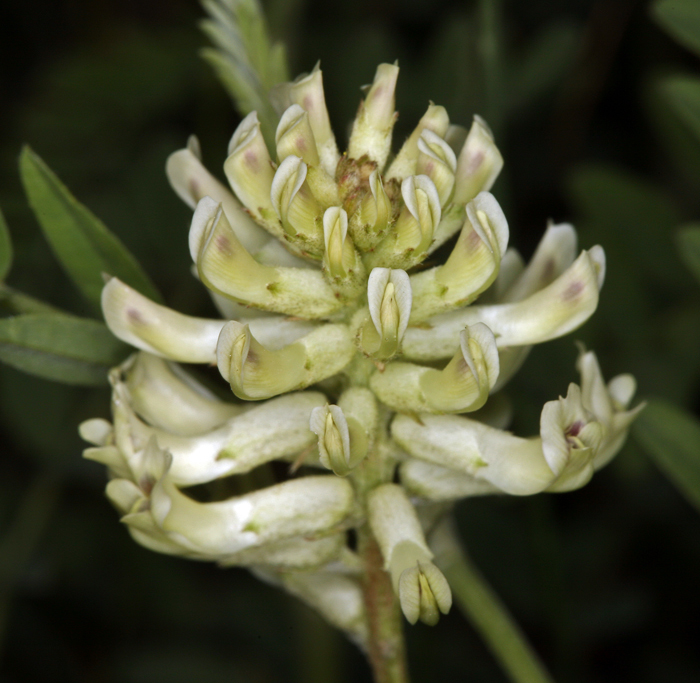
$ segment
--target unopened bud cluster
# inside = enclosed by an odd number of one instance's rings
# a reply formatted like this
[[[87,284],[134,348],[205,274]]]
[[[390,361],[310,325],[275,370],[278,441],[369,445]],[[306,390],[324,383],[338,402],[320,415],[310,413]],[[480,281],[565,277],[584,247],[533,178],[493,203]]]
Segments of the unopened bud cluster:
[[[391,154],[398,66],[380,65],[352,126],[347,152],[341,155],[328,119],[320,70],[278,88],[277,100],[283,103],[273,151],[266,146],[255,112],[245,117],[233,135],[224,168],[232,192],[203,168],[196,139],[168,159],[167,174],[175,190],[194,210],[188,244],[198,279],[210,290],[223,319],[196,319],[161,306],[114,278],[105,286],[101,303],[110,330],[140,351],[112,373],[113,423],[92,419],[81,426],[83,436],[94,445],[84,455],[108,465],[111,480],[106,490],[136,541],[154,550],[232,565],[244,565],[306,600],[361,642],[366,636],[360,560],[347,543],[347,529],[370,526],[408,621],[433,624],[451,606],[451,593],[426,541],[433,504],[485,493],[530,494],[579,488],[620,449],[636,411],[626,410],[635,390],[633,378],[621,375],[605,385],[593,353],[580,355],[581,384],[543,407],[539,437],[520,438],[472,416],[518,369],[532,345],[566,334],[581,325],[595,310],[605,271],[604,251],[598,245],[578,254],[572,226],[550,224],[528,266],[508,244],[508,223],[491,190],[503,161],[486,124],[476,116],[468,131],[450,123],[446,109],[432,104],[395,155]],[[222,401],[176,362],[215,365],[237,399]],[[239,474],[237,494],[202,503],[185,488],[218,480],[230,483]],[[453,239],[451,253],[443,264],[426,261],[437,248]],[[289,463],[289,477],[267,467],[274,460]]]

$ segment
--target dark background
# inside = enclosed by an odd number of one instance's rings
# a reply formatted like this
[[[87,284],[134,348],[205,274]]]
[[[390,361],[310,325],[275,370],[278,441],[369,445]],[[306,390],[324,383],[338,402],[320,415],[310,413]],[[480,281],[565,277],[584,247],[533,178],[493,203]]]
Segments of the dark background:
[[[507,166],[494,191],[509,217],[512,243],[529,257],[550,218],[576,224],[581,248],[603,243],[608,257],[608,274],[597,315],[575,335],[536,348],[511,388],[517,434],[536,434],[540,409],[575,380],[576,339],[597,351],[606,377],[630,371],[638,378],[640,397],[662,396],[697,412],[700,405],[700,289],[683,267],[673,243],[677,225],[700,215],[700,146],[659,96],[659,79],[669,73],[699,73],[699,60],[673,42],[650,19],[647,3],[628,0],[549,0],[485,2],[276,0],[265,4],[273,35],[288,42],[292,74],[310,70],[320,57],[332,121],[341,141],[359,100],[359,86],[371,81],[377,62],[400,60],[396,141],[406,136],[431,100],[447,107],[453,122],[468,125],[474,112],[483,115],[494,129]],[[133,544],[104,496],[103,467],[83,460],[76,425],[85,418],[109,414],[109,391],[64,387],[0,366],[0,424],[3,456],[0,474],[0,679],[7,681],[265,683],[295,681],[306,683],[367,681],[370,675],[360,655],[304,607],[245,573],[158,555]],[[15,160],[26,141],[136,255],[174,308],[188,313],[213,314],[205,293],[190,276],[186,237],[191,213],[170,190],[163,169],[166,157],[195,132],[201,139],[206,165],[220,176],[228,140],[240,118],[198,51],[207,42],[195,25],[204,15],[197,3],[185,0],[11,1],[0,4],[0,201],[17,250],[10,285],[86,316],[96,314],[79,299],[49,252],[23,195]],[[459,525],[471,555],[504,599],[560,683],[698,682],[700,518],[631,439],[616,460],[583,489],[566,495],[465,500],[456,507]],[[436,627],[408,629],[413,680],[506,681],[471,626],[455,610]]]

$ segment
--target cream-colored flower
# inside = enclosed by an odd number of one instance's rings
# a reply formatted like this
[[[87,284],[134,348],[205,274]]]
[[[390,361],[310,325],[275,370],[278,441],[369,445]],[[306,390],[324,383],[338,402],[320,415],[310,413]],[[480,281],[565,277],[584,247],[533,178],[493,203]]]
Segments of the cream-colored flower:
[[[106,283],[101,303],[112,333],[141,351],[112,373],[113,423],[94,419],[83,424],[81,434],[94,445],[84,455],[107,466],[111,480],[106,491],[136,540],[153,550],[251,567],[257,574],[304,598],[361,643],[368,638],[361,595],[362,563],[347,545],[344,530],[371,528],[407,620],[432,624],[452,605],[449,585],[434,564],[415,505],[415,497],[441,502],[484,493],[523,495],[580,487],[620,449],[636,410],[626,410],[635,388],[632,378],[623,375],[605,386],[593,353],[580,355],[581,386],[543,407],[539,437],[524,439],[461,413],[476,413],[519,367],[532,345],[567,334],[585,322],[595,310],[605,273],[605,255],[598,245],[578,254],[572,226],[550,225],[528,267],[509,245],[509,224],[491,189],[504,163],[486,123],[476,116],[469,131],[451,124],[446,109],[432,103],[396,155],[391,156],[398,65],[381,64],[359,108],[346,154],[340,155],[330,124],[320,69],[274,90],[280,114],[273,146],[268,149],[255,111],[244,118],[233,134],[224,168],[230,191],[202,166],[196,139],[168,159],[167,174],[176,192],[194,211],[187,241],[197,277],[212,294],[225,320],[195,318],[154,303],[115,278]],[[216,365],[235,397],[225,402],[183,370],[176,362]],[[199,503],[186,488],[217,481],[225,494],[215,502]],[[425,261],[453,236],[456,240],[444,264]],[[268,465],[275,460],[290,465],[287,474]]]

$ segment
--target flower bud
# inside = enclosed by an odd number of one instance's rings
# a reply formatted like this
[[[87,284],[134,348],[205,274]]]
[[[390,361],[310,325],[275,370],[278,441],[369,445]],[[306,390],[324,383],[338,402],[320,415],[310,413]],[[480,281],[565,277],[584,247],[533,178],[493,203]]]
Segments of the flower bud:
[[[351,240],[348,235],[348,222],[347,213],[341,207],[331,207],[325,211],[323,218],[325,251],[324,252],[324,265],[332,279],[346,278],[350,269],[357,266],[355,251]]]
[[[467,218],[452,253],[445,264],[412,276],[411,281],[415,301],[411,318],[412,322],[420,322],[431,316],[470,303],[494,281],[498,273],[502,254],[506,251],[509,233],[507,222],[500,206],[491,194],[483,193],[467,206]]]
[[[470,307],[431,318],[429,330],[416,327],[408,328],[402,347],[405,356],[414,360],[435,360],[451,356],[454,352],[454,338],[465,325],[483,322],[493,331],[499,348],[530,345],[559,337],[575,329],[588,319],[596,308],[605,270],[605,256],[601,247],[596,246],[580,255],[568,269],[546,287],[521,301],[512,303]],[[412,277],[411,286],[418,288],[415,282],[422,274]]]
[[[444,206],[450,201],[454,187],[456,166],[456,158],[455,154],[448,144],[439,136],[429,130],[424,130],[418,141],[418,157],[416,169],[418,174],[424,174],[431,178],[437,190],[440,200],[440,205]]]
[[[226,214],[239,240],[250,251],[257,251],[270,241],[270,235],[258,225],[244,210],[228,189],[208,172],[195,152],[189,144],[188,148],[180,150],[170,155],[166,163],[166,173],[172,187],[185,203],[193,209],[202,197],[209,196],[221,203]],[[198,151],[198,142],[194,146]]]
[[[307,174],[307,166],[299,157],[292,155],[284,159],[275,173],[271,189],[271,199],[274,209],[282,224],[284,230],[293,243],[309,255],[320,255],[322,251],[322,237],[319,226],[322,210],[305,181]]]
[[[319,437],[318,442],[321,464],[340,476],[345,476],[352,469],[350,463],[351,457],[349,432],[347,422],[341,409],[335,405],[326,405],[325,407],[317,408],[312,412],[310,422],[310,430]]]
[[[455,186],[453,202],[463,204],[468,203],[481,192],[490,190],[503,166],[503,159],[494,141],[492,133],[484,121],[476,115],[466,140],[458,157],[455,175]]]
[[[452,606],[452,594],[448,583],[441,571],[431,562],[422,562],[418,561],[415,566],[405,569],[399,580],[399,597],[402,610],[408,622],[414,624],[419,620],[430,626],[436,625],[439,620],[440,612],[447,614]]]
[[[281,116],[276,132],[276,141],[278,160],[282,161],[290,155],[294,155],[300,158],[308,165],[317,166],[320,161],[314,136],[307,112],[297,104],[292,104]]]
[[[371,324],[367,320],[361,331],[361,344],[364,351],[373,357],[382,360],[390,358],[398,352],[410,315],[412,295],[409,278],[405,271],[382,268],[374,268],[370,274],[368,281],[368,301]]]
[[[418,142],[424,130],[430,131],[442,138],[449,129],[449,117],[444,107],[435,105],[431,103],[415,129],[404,143],[400,150],[388,169],[386,175],[388,179],[395,178],[400,180],[420,172],[415,169],[419,153]]]
[[[265,310],[274,311],[304,318],[326,317],[341,307],[344,303],[337,298],[320,271],[306,268],[264,266],[256,262],[237,240],[225,216],[212,199],[206,198],[200,202],[193,218],[190,234],[190,250],[201,280],[211,289],[220,294]]]
[[[359,423],[352,417],[347,418],[341,408],[335,404],[313,409],[310,420],[310,430],[318,436],[318,442],[321,464],[334,472],[337,476],[345,476],[353,469],[366,457],[368,444],[366,434]]]
[[[397,235],[396,248],[401,251],[406,250],[414,250],[419,254],[426,251],[432,240],[433,233],[440,221],[441,213],[440,199],[436,187],[430,178],[426,175],[408,176],[402,183],[401,191],[405,206],[396,223],[395,230]]]
[[[375,168],[370,174],[368,183],[369,192],[365,193],[356,210],[351,217],[349,228],[354,242],[365,251],[370,251],[383,235],[387,229],[392,212],[392,206],[379,173]]]
[[[410,623],[415,623],[419,618],[429,625],[434,625],[439,617],[438,610],[447,613],[451,606],[451,592],[443,576],[431,562],[433,555],[427,545],[415,510],[402,488],[395,484],[384,484],[371,491],[368,497],[368,521],[385,560],[385,569],[390,573],[394,590],[400,600],[403,612]],[[421,598],[421,590],[426,592]]]
[[[267,147],[263,138],[256,112],[252,112],[243,119],[234,133],[229,146],[229,156],[224,165],[224,171],[230,184],[239,200],[246,206],[253,216],[267,226],[274,221],[275,213],[270,198],[270,192],[274,175],[274,171]]]
[[[385,164],[390,151],[393,126],[397,117],[395,110],[395,87],[399,69],[397,65],[381,64],[377,69],[374,80],[367,93],[365,100],[361,103],[359,111],[354,121],[348,147],[348,154],[351,158],[358,159],[366,155],[381,169]]]
[[[309,120],[315,139],[321,166],[329,175],[334,176],[340,155],[338,151],[334,134],[330,125],[325,99],[322,76],[318,63],[309,75],[297,80],[291,84],[288,90],[288,96],[292,102],[301,106],[308,114]]]
[[[564,491],[579,488],[589,481],[594,471],[593,462],[607,430],[604,425],[594,419],[593,415],[583,406],[580,387],[571,383],[566,397],[546,403],[542,410],[540,428],[544,456],[550,468],[555,475],[555,482],[547,489],[553,491]]]
[[[304,355],[302,347],[297,344],[293,344],[280,351],[270,352],[253,337],[247,324],[230,321],[223,328],[217,344],[217,363],[223,378],[230,382],[232,390],[238,397],[247,400],[259,400],[300,388],[303,382],[303,369]]]
[[[443,412],[465,412],[477,410],[484,405],[492,388],[496,383],[499,373],[499,358],[494,336],[487,326],[481,323],[477,323],[460,332],[460,349],[442,371],[430,370],[421,377],[420,386],[426,401],[432,410]]]
[[[391,231],[383,241],[365,258],[370,268],[383,263],[395,268],[407,269],[421,262],[425,257],[441,218],[441,209],[439,195],[431,179],[426,175],[408,176],[402,183],[401,190],[404,206]]]
[[[490,391],[495,384],[499,373],[499,359],[494,336],[484,324],[476,324],[460,332],[460,348],[446,367],[442,370],[406,363],[395,362],[380,371],[373,374],[370,380],[370,387],[381,401],[395,410],[414,413],[453,412],[470,412],[481,408],[487,400]]]

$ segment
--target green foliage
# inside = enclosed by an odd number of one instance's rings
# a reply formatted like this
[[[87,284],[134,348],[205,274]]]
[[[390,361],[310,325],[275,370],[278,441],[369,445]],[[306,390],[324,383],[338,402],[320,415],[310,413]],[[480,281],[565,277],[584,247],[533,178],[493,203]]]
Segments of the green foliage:
[[[633,429],[635,436],[653,458],[655,462],[690,502],[700,510],[700,423],[684,411],[674,405],[655,399],[649,403],[636,422]]]
[[[211,64],[242,115],[257,111],[263,133],[268,145],[272,145],[279,117],[272,106],[269,95],[270,88],[289,79],[285,50],[281,43],[271,44],[262,10],[257,0],[204,0],[203,5],[211,18],[200,23],[201,27],[218,49],[207,48],[202,51],[203,57]]]
[[[675,39],[687,48],[700,55],[700,4],[695,0],[659,0],[651,7],[651,14],[658,24],[663,28]]]
[[[0,320],[0,360],[23,371],[48,379],[68,384],[87,385],[106,384],[108,370],[123,360],[129,349],[114,337],[104,324],[96,321],[69,316],[49,314],[27,314]]]
[[[671,106],[674,111],[694,135],[700,141],[700,78],[692,76],[685,76],[677,75],[662,80],[660,84],[660,90]]]
[[[687,266],[698,280],[700,283],[700,223],[691,223],[680,228],[676,236],[676,240],[680,256]]]
[[[0,212],[0,281],[4,281],[8,274],[12,264],[13,252],[11,239],[8,228],[1,210]]]
[[[104,284],[103,273],[118,277],[148,297],[160,302],[160,296],[148,277],[124,245],[85,207],[77,200],[38,156],[27,147],[23,150],[20,160],[20,169],[23,183],[31,206],[53,251],[71,279],[86,299],[99,308],[101,292]]]

